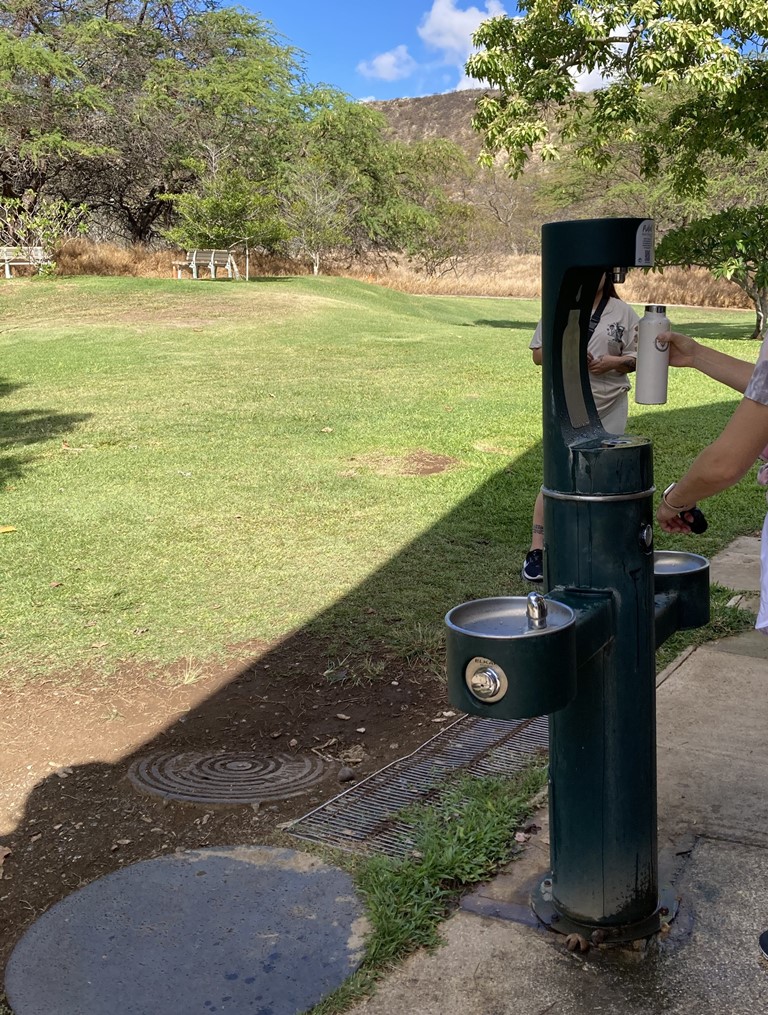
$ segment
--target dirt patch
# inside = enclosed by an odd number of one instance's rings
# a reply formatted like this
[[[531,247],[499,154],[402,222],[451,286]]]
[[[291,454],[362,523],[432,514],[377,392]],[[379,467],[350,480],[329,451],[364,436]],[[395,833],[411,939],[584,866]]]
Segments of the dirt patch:
[[[442,473],[458,465],[459,461],[452,457],[435,454],[422,450],[416,450],[404,456],[370,455],[353,457],[349,460],[351,468],[344,475],[353,475],[361,468],[367,468],[382,476],[393,475],[401,476],[405,475],[422,476]]]
[[[200,667],[208,676],[200,680],[181,663],[152,680],[137,666],[120,670],[106,682],[95,673],[82,674],[76,683],[46,680],[5,695],[0,721],[3,750],[0,760],[0,969],[24,930],[48,907],[81,886],[122,866],[182,849],[276,843],[281,835],[279,824],[303,814],[351,785],[338,776],[358,780],[425,743],[449,717],[443,682],[408,669],[402,661],[386,658],[386,677],[370,685],[350,681],[343,672],[322,673],[329,647],[303,632],[274,646],[238,646],[234,656],[248,663]],[[210,806],[181,803],[136,790],[125,774],[134,760],[158,752],[189,752],[252,752],[261,758],[295,754],[320,757],[324,773],[305,795],[260,805]]]

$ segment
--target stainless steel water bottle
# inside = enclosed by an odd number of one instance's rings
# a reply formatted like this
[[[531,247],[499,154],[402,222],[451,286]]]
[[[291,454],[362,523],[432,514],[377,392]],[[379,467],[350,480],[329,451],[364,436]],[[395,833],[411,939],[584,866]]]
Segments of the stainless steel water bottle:
[[[669,358],[669,343],[657,341],[659,334],[671,330],[671,323],[666,315],[666,307],[662,305],[647,305],[639,324],[638,346],[635,389],[635,401],[640,404],[661,404],[667,402],[667,389]]]

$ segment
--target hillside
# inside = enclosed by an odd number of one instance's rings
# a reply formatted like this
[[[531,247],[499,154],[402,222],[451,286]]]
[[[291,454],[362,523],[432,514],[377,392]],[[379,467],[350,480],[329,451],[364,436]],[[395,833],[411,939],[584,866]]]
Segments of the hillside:
[[[387,118],[393,139],[409,142],[438,138],[445,138],[451,140],[462,148],[471,159],[477,158],[481,145],[480,135],[470,125],[477,99],[485,93],[482,89],[476,89],[412,98],[404,98],[369,103],[372,107],[378,110]]]

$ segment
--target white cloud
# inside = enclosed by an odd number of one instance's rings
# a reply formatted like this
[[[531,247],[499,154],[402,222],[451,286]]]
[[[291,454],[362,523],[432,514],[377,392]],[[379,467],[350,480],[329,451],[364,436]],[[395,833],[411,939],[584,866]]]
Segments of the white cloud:
[[[414,76],[418,72],[430,79],[442,68],[454,68],[457,83],[448,90],[459,90],[482,87],[482,83],[469,79],[464,72],[465,63],[473,51],[472,36],[483,21],[491,17],[505,15],[506,11],[501,0],[482,0],[481,5],[472,5],[463,10],[457,5],[468,0],[432,0],[432,6],[422,19],[417,29],[418,34],[425,46],[437,54],[430,61],[420,63],[412,57],[406,45],[400,45],[369,60],[361,61],[356,68],[359,73],[367,78],[393,82]]]
[[[604,87],[612,83],[612,79],[604,77],[597,69],[593,71],[571,72],[574,88],[576,91],[587,92],[593,91]]]
[[[478,79],[471,78],[464,73],[462,73],[458,82],[450,89],[451,91],[474,90],[484,89],[488,87],[487,82],[476,80]]]
[[[400,45],[389,51],[378,55],[369,61],[362,61],[357,66],[357,71],[366,77],[389,81],[401,80],[410,76],[417,67],[416,61],[410,56],[407,46]]]
[[[606,87],[614,83],[616,77],[610,75],[604,76],[599,70],[587,71],[572,70],[571,74],[575,90],[587,92]],[[630,26],[622,25],[616,27],[612,30],[611,37],[618,38],[626,37]],[[627,49],[627,42],[617,42],[612,47],[616,54],[624,56]]]
[[[424,17],[418,29],[418,33],[427,46],[442,52],[446,62],[464,64],[472,51],[471,36],[483,21],[506,13],[504,6],[497,0],[485,0],[484,11],[474,5],[465,10],[456,7],[457,0],[434,0],[432,7]]]

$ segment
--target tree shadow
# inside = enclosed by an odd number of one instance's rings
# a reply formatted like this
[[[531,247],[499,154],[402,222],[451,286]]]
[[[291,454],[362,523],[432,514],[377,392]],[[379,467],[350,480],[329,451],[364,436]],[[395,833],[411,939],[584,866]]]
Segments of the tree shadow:
[[[165,854],[162,846],[191,849],[259,840],[253,813],[249,807],[228,808],[233,814],[201,823],[201,815],[212,810],[139,794],[124,776],[132,763],[156,753],[251,751],[269,758],[287,747],[271,738],[264,710],[292,716],[284,727],[303,739],[301,749],[351,732],[342,715],[350,695],[391,703],[399,749],[381,762],[402,756],[414,710],[398,713],[401,700],[422,701],[421,719],[448,706],[441,676],[443,619],[447,611],[463,601],[504,594],[524,594],[531,589],[520,577],[520,566],[530,538],[531,513],[541,474],[541,446],[537,446],[514,460],[505,460],[496,473],[384,565],[306,625],[236,668],[226,683],[155,736],[113,763],[95,762],[76,766],[63,777],[53,773],[40,780],[27,796],[23,815],[12,832],[1,839],[14,853],[6,864],[14,879],[2,881],[6,924],[0,931],[0,966],[4,965],[16,940],[38,914],[72,890],[127,863]],[[731,400],[693,409],[643,413],[633,406],[628,432],[656,439],[656,486],[661,489],[672,480],[683,451],[693,454],[719,434],[735,407]],[[711,501],[709,532],[692,543],[656,532],[657,546],[683,545],[709,556],[721,548],[717,523],[729,510],[727,494]],[[325,668],[331,645],[339,655],[349,654],[351,671],[358,660],[376,655],[385,667],[369,680],[350,683],[342,672],[336,685]],[[43,868],[29,844],[62,828],[67,832],[67,850],[56,853],[49,843]],[[338,688],[338,703],[321,711],[306,702],[321,688],[326,707],[329,684]],[[427,717],[420,730],[409,731],[415,747],[437,732]],[[108,821],[113,840],[126,845],[105,848],[104,835],[94,829]],[[398,659],[398,688],[391,687],[390,666]],[[152,821],[168,830],[163,836],[150,835]],[[24,420],[17,420],[19,440],[27,433]],[[340,791],[331,779],[326,799]],[[19,757],[20,771],[28,760]]]
[[[754,353],[756,355],[759,339],[753,339],[752,334],[754,327],[754,315],[742,324],[719,324],[715,325],[701,322],[685,324],[684,331],[692,337],[704,340],[713,340],[717,339],[739,341],[755,342]],[[752,345],[746,352],[752,353]],[[674,330],[678,330],[678,326],[673,325]]]
[[[530,320],[524,321],[517,321],[501,318],[496,319],[484,318],[469,322],[459,325],[463,327],[488,327],[504,329],[514,329],[530,331],[531,335],[534,331]]]
[[[12,481],[20,479],[24,472],[33,462],[34,456],[21,450],[51,439],[70,431],[91,417],[89,413],[61,413],[43,408],[23,408],[14,410],[0,410],[0,489]],[[27,382],[16,382],[0,377],[0,397],[6,397],[26,386]]]

